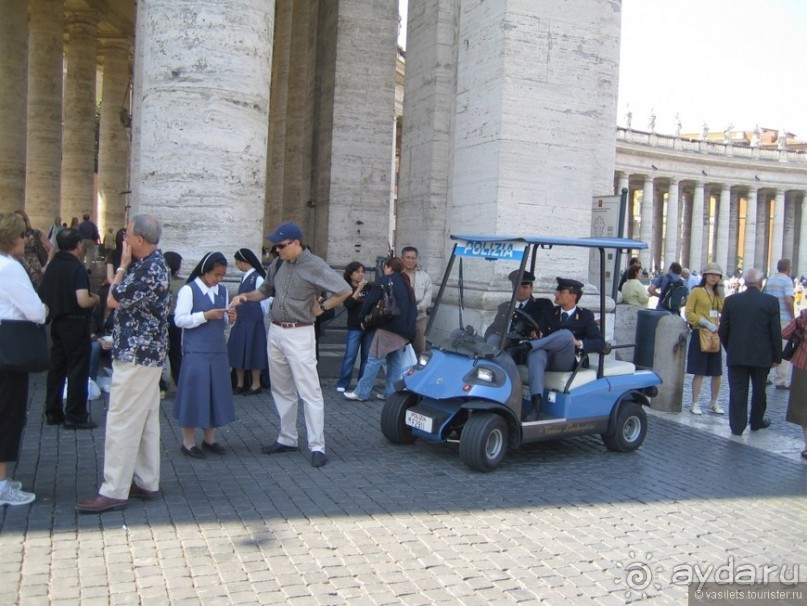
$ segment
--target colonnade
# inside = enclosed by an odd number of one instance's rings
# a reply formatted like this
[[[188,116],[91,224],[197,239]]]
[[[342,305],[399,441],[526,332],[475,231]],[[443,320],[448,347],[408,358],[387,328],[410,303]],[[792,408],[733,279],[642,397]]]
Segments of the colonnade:
[[[757,267],[770,272],[779,258],[788,257],[793,260],[795,271],[807,273],[807,219],[805,189],[785,189],[781,187],[745,184],[711,183],[700,180],[680,179],[675,176],[629,175],[621,171],[617,176],[617,193],[629,189],[627,236],[648,242],[650,247],[638,253],[645,267],[664,270],[675,260],[699,273],[707,262],[717,262],[729,276],[741,268]]]

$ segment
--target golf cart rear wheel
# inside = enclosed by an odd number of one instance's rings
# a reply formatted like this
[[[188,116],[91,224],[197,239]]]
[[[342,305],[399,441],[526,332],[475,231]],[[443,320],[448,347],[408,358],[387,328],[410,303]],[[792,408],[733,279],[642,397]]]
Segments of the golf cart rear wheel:
[[[459,452],[461,460],[469,467],[478,471],[487,472],[492,470],[498,466],[505,456],[508,444],[508,429],[506,421],[498,415],[492,412],[473,412],[465,424],[460,437]]]
[[[643,443],[647,429],[647,416],[641,405],[634,402],[626,402],[621,407],[612,431],[601,436],[608,450],[620,452],[629,452],[635,450]]]
[[[405,420],[406,410],[415,405],[417,399],[415,395],[409,392],[396,392],[388,397],[383,407],[380,420],[382,433],[388,441],[394,444],[410,444],[414,442],[415,438],[412,433],[410,428],[406,425]]]

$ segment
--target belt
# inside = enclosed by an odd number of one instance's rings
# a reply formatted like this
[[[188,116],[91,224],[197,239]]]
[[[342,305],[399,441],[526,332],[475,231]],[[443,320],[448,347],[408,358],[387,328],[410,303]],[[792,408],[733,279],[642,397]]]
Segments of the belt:
[[[314,325],[313,323],[303,322],[281,322],[273,320],[271,323],[285,329],[290,328],[305,327]]]
[[[55,317],[54,320],[66,320],[88,322],[90,316],[82,314],[64,314]]]

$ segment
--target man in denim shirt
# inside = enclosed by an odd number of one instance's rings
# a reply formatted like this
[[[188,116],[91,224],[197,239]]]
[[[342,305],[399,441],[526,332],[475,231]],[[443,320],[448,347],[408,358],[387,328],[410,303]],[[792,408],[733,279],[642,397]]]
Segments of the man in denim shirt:
[[[160,447],[159,408],[159,380],[167,351],[167,317],[171,293],[169,271],[158,246],[161,230],[159,222],[150,215],[138,215],[128,223],[120,265],[116,270],[107,301],[109,307],[116,310],[113,337],[113,372],[106,428],[104,482],[95,498],[77,504],[76,509],[83,513],[98,513],[126,507],[129,497],[152,499],[159,495]]]

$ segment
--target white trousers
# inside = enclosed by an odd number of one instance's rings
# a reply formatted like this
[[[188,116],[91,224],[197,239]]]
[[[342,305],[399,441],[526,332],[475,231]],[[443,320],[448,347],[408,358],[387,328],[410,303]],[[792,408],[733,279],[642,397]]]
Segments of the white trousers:
[[[283,328],[277,325],[272,325],[268,334],[268,351],[271,391],[280,420],[280,431],[277,442],[289,446],[297,446],[298,438],[297,425],[298,401],[302,400],[304,408],[308,445],[311,451],[325,452],[324,429],[324,402],[317,369],[314,326],[307,326],[292,328]]]
[[[117,499],[127,499],[133,479],[141,488],[151,491],[159,490],[160,472],[160,433],[159,414],[160,400],[159,383],[162,367],[152,367],[114,360],[106,425],[104,480],[98,494]]]

